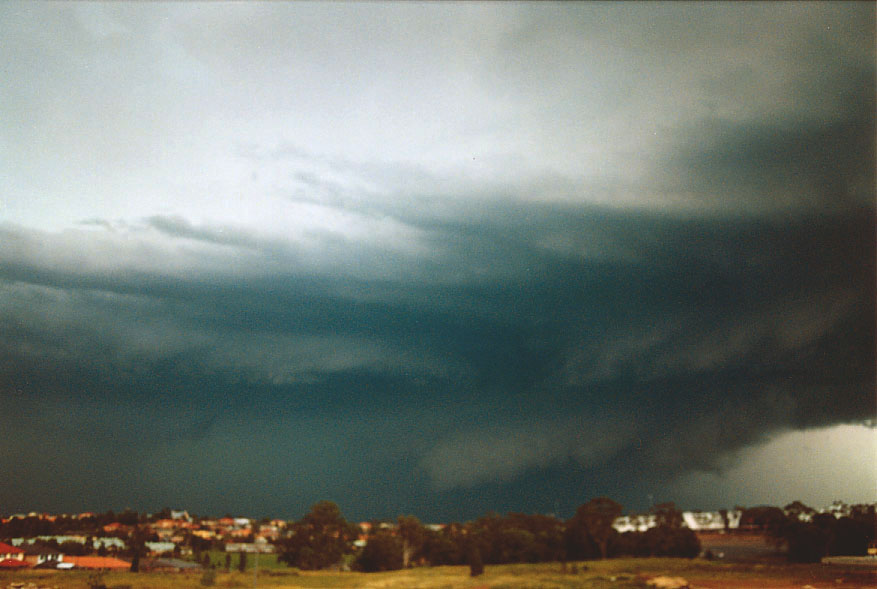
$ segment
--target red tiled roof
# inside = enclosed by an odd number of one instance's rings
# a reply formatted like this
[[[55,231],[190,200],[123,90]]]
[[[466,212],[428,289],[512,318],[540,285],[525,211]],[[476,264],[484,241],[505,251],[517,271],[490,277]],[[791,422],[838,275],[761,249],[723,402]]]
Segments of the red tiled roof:
[[[1,542],[0,543],[0,554],[17,554],[25,552],[23,549]]]
[[[113,557],[87,556],[64,556],[65,562],[71,562],[76,568],[99,569],[129,569],[131,565],[127,562]]]

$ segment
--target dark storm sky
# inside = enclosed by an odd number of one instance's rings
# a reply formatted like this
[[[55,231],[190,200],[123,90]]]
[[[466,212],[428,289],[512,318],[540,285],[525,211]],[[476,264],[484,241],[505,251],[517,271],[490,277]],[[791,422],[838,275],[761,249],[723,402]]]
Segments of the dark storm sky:
[[[787,502],[875,501],[875,11],[873,3],[669,4],[24,3],[0,5],[0,179],[0,474],[0,512],[183,508],[199,513],[300,517],[315,500],[333,499],[352,520],[412,513],[428,521],[472,518],[490,510],[569,513],[592,496],[609,495],[633,511],[665,499],[696,509]]]

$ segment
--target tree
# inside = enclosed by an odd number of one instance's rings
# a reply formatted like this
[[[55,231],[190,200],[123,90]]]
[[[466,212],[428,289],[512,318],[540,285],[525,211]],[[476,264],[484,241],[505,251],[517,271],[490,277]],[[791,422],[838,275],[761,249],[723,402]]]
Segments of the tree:
[[[134,529],[129,540],[129,544],[132,555],[132,561],[130,569],[133,572],[139,572],[140,559],[146,548],[145,544],[147,540],[149,532],[148,528],[137,526]]]
[[[344,555],[350,553],[351,542],[356,538],[358,531],[356,527],[344,520],[337,505],[330,501],[322,501],[312,506],[311,511],[300,520],[291,526],[291,535],[282,542],[282,552],[279,559],[290,565],[309,570],[321,569],[338,563]]]
[[[408,568],[411,563],[412,556],[418,553],[422,549],[424,541],[424,529],[420,522],[415,516],[398,516],[398,528],[402,543],[402,568]]]
[[[797,500],[783,507],[783,511],[787,518],[796,521],[807,521],[811,520],[815,510],[798,500]]]
[[[385,530],[380,530],[370,536],[365,546],[356,561],[355,567],[364,572],[371,572],[397,570],[403,568],[403,542],[400,538]]]
[[[159,512],[152,514],[148,516],[148,520],[151,522],[157,521],[163,519],[171,519],[171,509],[165,505]]]
[[[682,512],[678,510],[673,502],[667,502],[654,505],[650,511],[655,515],[657,526],[675,530],[682,527],[683,521]]]
[[[127,508],[117,516],[116,521],[124,525],[129,526],[133,526],[137,525],[140,521],[140,517],[138,513]]]
[[[873,535],[873,527],[869,527],[867,523],[846,516],[838,519],[832,531],[828,549],[829,555],[842,555],[863,556],[867,554],[867,547]]]
[[[470,569],[470,576],[474,577],[483,574],[484,570],[484,565],[480,549],[477,542],[471,542],[468,555],[468,562]]]
[[[786,542],[787,535],[786,532],[788,521],[789,521],[782,509],[774,506],[758,506],[744,510],[741,519],[741,525],[745,527],[757,529],[765,533],[767,537],[776,548],[779,551]]]
[[[607,549],[610,538],[616,533],[612,525],[622,512],[622,506],[609,498],[601,497],[591,500],[578,508],[570,523],[570,527],[573,531],[573,535],[584,545],[588,540],[593,542],[599,550],[600,558],[605,559],[607,555]]]
[[[830,537],[828,531],[812,523],[793,521],[786,527],[786,540],[788,548],[787,554],[790,561],[804,563],[813,563],[818,562],[826,555]]]
[[[439,531],[426,530],[422,551],[425,558],[432,566],[445,565],[459,565],[465,563],[465,552],[463,544],[464,538],[460,524],[452,522]]]

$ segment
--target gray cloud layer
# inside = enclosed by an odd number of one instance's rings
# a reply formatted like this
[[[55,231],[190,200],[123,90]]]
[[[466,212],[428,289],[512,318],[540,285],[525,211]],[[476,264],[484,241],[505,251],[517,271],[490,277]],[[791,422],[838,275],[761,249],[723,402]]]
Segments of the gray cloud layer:
[[[17,410],[0,412],[2,429],[22,444],[0,450],[0,470],[19,473],[0,501],[23,509],[190,505],[197,511],[259,510],[294,516],[314,499],[336,498],[361,517],[414,511],[440,519],[500,510],[569,509],[592,495],[607,493],[633,505],[687,473],[729,468],[726,457],[777,432],[872,419],[875,377],[874,8],[866,4],[558,5],[134,5],[6,3],[0,20],[10,92],[1,96],[0,171],[10,179],[0,208],[0,400]]]

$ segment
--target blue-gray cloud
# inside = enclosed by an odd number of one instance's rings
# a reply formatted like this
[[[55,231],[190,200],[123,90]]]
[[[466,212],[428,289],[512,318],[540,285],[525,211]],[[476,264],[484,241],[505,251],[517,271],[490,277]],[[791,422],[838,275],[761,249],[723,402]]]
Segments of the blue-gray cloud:
[[[14,509],[154,508],[173,503],[212,513],[238,510],[296,516],[315,499],[336,499],[356,518],[415,512],[428,519],[460,518],[495,510],[569,510],[589,496],[606,493],[634,506],[682,475],[728,468],[727,457],[786,429],[803,429],[872,419],[875,376],[874,7],[865,5],[784,5],[699,8],[571,5],[378,8],[382,18],[339,6],[156,7],[62,6],[45,20],[46,31],[63,31],[60,53],[45,34],[5,36],[18,59],[3,65],[20,84],[0,104],[14,116],[0,128],[0,153],[14,155],[0,212],[0,392],[0,427],[21,444],[0,449],[0,470],[18,473],[0,500]],[[32,30],[45,8],[10,3],[0,27]],[[431,52],[406,26],[430,39],[437,18],[460,25]],[[122,57],[101,58],[107,47],[118,45],[134,65],[121,71]],[[378,42],[367,31],[389,14],[395,17]],[[331,39],[350,38],[325,54],[321,26]],[[95,79],[105,96],[91,103]]]

